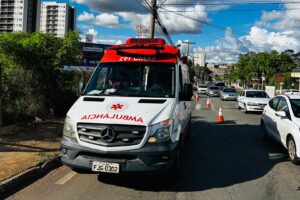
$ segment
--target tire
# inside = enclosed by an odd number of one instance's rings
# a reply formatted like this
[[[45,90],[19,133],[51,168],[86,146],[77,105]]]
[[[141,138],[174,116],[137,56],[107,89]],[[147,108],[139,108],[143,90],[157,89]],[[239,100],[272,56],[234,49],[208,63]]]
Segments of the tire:
[[[248,113],[246,104],[244,104],[244,110],[243,110],[246,115]]]
[[[289,157],[292,163],[293,162],[294,164],[298,164],[300,163],[300,159],[297,157],[296,153],[297,151],[296,144],[292,136],[291,135],[288,139],[287,144],[287,146]]]
[[[239,106],[239,102],[237,102],[238,107],[236,108],[239,110],[242,108]]]

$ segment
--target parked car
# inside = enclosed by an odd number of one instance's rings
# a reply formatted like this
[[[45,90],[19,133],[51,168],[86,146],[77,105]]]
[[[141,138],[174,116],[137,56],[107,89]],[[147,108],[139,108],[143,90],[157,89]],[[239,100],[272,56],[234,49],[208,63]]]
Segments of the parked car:
[[[270,99],[266,92],[262,90],[248,89],[250,90],[244,90],[238,98],[238,108],[242,108],[244,111],[246,113],[250,111],[263,111],[265,107]]]
[[[219,90],[222,91],[225,87],[225,83],[221,81],[217,81],[219,82],[215,82],[215,86],[219,87]]]
[[[220,98],[221,96],[221,100],[237,100],[238,95],[235,89],[233,88],[225,88],[221,91]]]
[[[299,93],[300,94],[298,90],[294,89],[287,89],[285,93],[283,94],[289,95],[290,94]]]
[[[300,94],[293,94],[291,95],[281,95],[277,96],[270,100],[268,104],[265,108],[261,118],[261,131],[263,136],[270,136],[274,139],[282,144],[288,151],[289,157],[292,162],[296,164],[300,164],[300,136],[299,132],[300,128]]]
[[[218,96],[216,97],[220,96],[220,91],[219,87],[215,86],[209,86],[207,89],[207,94],[209,97],[212,96]]]
[[[201,94],[207,94],[207,85],[199,85],[198,88],[198,93]]]

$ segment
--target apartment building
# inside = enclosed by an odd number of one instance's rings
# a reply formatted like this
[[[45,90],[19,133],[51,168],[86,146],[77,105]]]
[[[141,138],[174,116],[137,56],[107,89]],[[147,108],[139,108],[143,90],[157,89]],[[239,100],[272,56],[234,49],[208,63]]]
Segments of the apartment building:
[[[54,34],[55,36],[62,37],[68,32],[74,30],[76,30],[76,8],[72,7],[65,3],[49,2],[42,2],[41,6],[40,23],[40,30],[41,32],[50,33]]]
[[[0,0],[0,32],[17,32],[21,31],[25,32],[29,32],[29,33],[37,31],[39,27],[40,5],[40,0]]]

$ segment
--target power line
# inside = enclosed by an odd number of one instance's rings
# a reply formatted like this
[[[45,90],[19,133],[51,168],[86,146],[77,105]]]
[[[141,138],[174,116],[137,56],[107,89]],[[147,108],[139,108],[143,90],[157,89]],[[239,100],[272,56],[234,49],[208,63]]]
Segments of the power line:
[[[152,9],[152,7],[148,2],[147,0],[141,0],[143,4],[151,9]]]
[[[211,9],[207,9],[204,11],[213,12],[243,12],[260,11],[279,11],[296,10],[300,10],[300,6],[299,8],[284,8],[280,9],[282,8],[268,9],[259,8],[251,9],[231,9],[225,10]],[[170,10],[166,11],[157,11],[160,12],[176,12],[189,13],[194,12],[196,11],[180,10]]]
[[[162,31],[164,33],[170,44],[174,46],[174,44],[171,37],[170,36],[166,28],[162,23],[160,20],[159,16],[160,15],[156,14],[157,23]]]
[[[162,9],[170,12],[171,13],[184,17],[191,20],[195,21],[199,23],[202,23],[207,25],[218,29],[224,30],[228,29],[225,27],[220,25],[216,25],[203,20],[198,19],[191,17],[175,12],[173,12],[165,8],[160,8]],[[240,34],[245,34],[239,31],[235,30],[234,30],[234,32],[236,32]]]
[[[141,7],[142,7],[148,14],[150,10],[149,10],[148,6],[143,3],[143,0],[136,0]]]
[[[299,1],[281,2],[268,2],[252,1],[253,2],[247,1],[249,2],[239,2],[221,3],[203,3],[199,2],[195,3],[166,3],[163,5],[168,6],[185,6],[202,5],[209,5],[213,6],[228,5],[278,5],[295,4],[300,4],[300,2]]]

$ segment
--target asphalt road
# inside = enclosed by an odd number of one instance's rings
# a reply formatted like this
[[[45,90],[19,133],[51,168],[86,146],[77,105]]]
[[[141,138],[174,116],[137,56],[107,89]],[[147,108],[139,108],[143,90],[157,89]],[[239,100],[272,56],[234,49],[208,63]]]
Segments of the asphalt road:
[[[259,124],[261,114],[245,114],[237,109],[237,102],[222,102],[217,98],[212,98],[212,109],[205,109],[206,97],[200,97],[200,105],[193,111],[192,134],[184,146],[180,173],[177,181],[171,182],[164,177],[158,174],[145,175],[141,174],[122,175],[120,176],[88,174],[76,174],[66,167],[61,167],[53,171],[46,176],[9,197],[7,199],[37,199],[50,200],[70,199],[74,200],[79,199],[120,199],[124,200],[129,199],[180,199],[196,199],[221,200],[232,199],[241,200],[245,199],[250,200],[269,200],[280,199],[287,200],[300,199],[300,166],[293,165],[288,159],[286,150],[274,141],[261,139]],[[224,123],[217,123],[218,108],[223,106]]]

